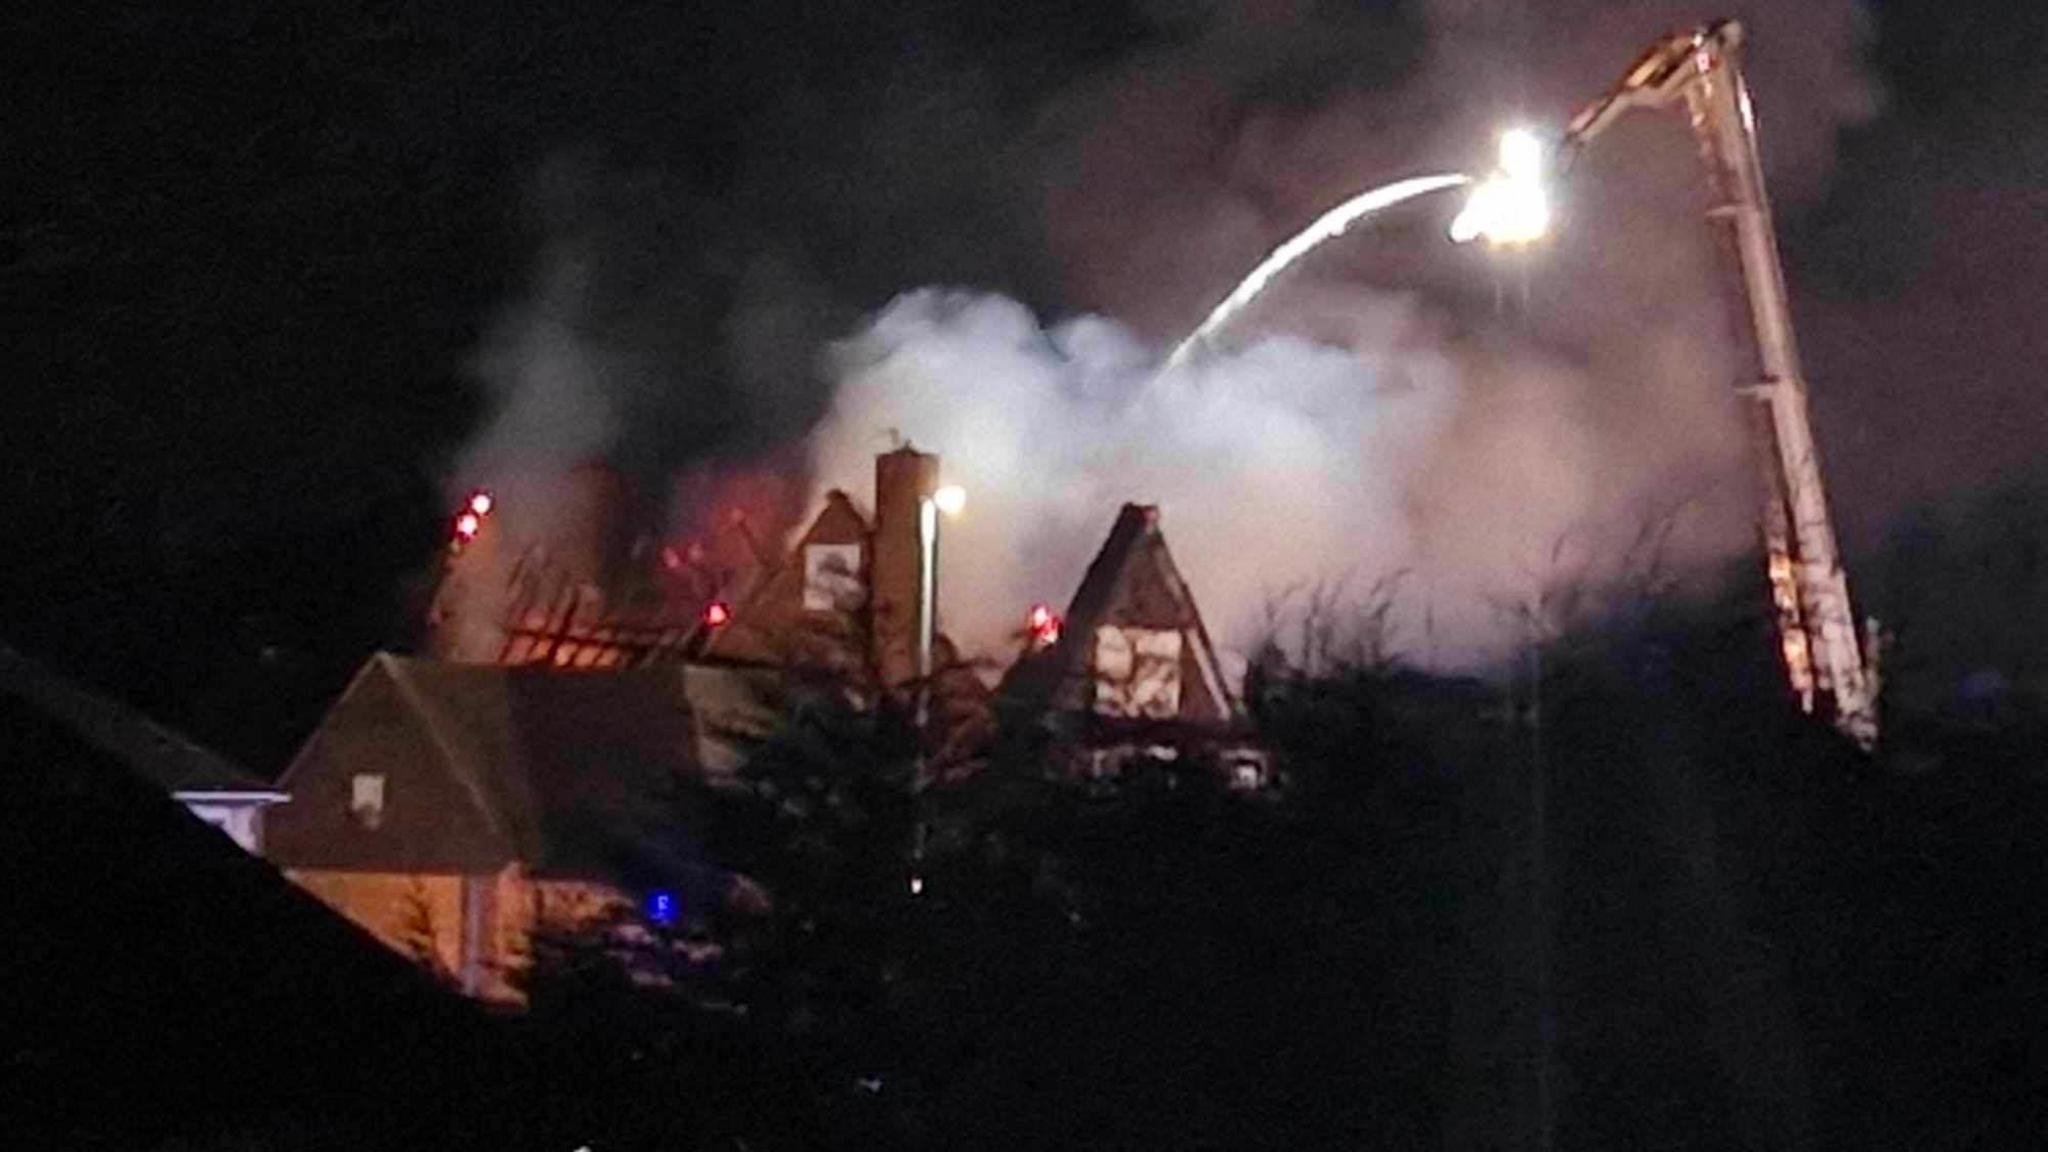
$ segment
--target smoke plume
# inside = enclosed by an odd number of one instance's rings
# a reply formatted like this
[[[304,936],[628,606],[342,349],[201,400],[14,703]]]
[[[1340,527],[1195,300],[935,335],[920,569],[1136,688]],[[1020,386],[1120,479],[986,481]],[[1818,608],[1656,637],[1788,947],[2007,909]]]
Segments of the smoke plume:
[[[540,245],[529,292],[507,309],[477,364],[495,407],[457,479],[513,485],[597,457],[644,475],[686,477],[671,516],[682,527],[707,518],[705,475],[794,450],[813,470],[808,500],[781,510],[794,524],[828,486],[866,493],[872,454],[907,435],[972,491],[968,515],[946,528],[944,613],[969,646],[994,645],[1033,600],[1064,601],[1124,500],[1160,503],[1171,544],[1213,624],[1231,643],[1249,643],[1275,596],[1323,582],[1365,591],[1393,579],[1398,643],[1413,655],[1471,663],[1515,634],[1506,604],[1620,565],[1647,519],[1684,507],[1664,562],[1701,569],[1751,542],[1750,469],[1729,386],[1738,370],[1694,146],[1680,116],[1639,115],[1600,141],[1562,191],[1557,243],[1510,265],[1444,243],[1449,200],[1391,214],[1293,268],[1238,325],[1236,350],[1161,376],[1156,360],[1280,240],[1356,190],[1402,176],[1486,165],[1497,129],[1516,119],[1553,130],[1658,35],[1701,18],[1675,2],[1526,4],[1439,0],[1395,17],[1284,3],[1152,5],[1113,37],[1052,23],[1003,52],[922,50],[846,89],[795,88],[758,119],[730,188],[677,195],[660,178],[574,159],[539,181]],[[1854,2],[1740,4],[1773,193],[1788,214],[1824,184],[1838,127],[1872,111]],[[545,483],[535,479],[534,530],[547,530]]]
[[[993,648],[1038,600],[1064,605],[1123,501],[1159,504],[1167,537],[1216,631],[1241,648],[1261,635],[1274,609],[1290,625],[1312,592],[1364,609],[1375,592],[1396,592],[1398,641],[1432,644],[1436,658],[1474,660],[1504,624],[1497,599],[1518,594],[1557,565],[1557,545],[1618,494],[1602,481],[1611,465],[1580,413],[1590,384],[1566,368],[1521,358],[1510,367],[1494,352],[1439,333],[1416,303],[1393,296],[1354,296],[1353,322],[1374,329],[1348,349],[1281,337],[1164,372],[1156,349],[1113,321],[1088,317],[1044,328],[1024,306],[998,296],[924,289],[901,297],[834,352],[840,375],[834,406],[814,441],[818,482],[863,491],[881,427],[942,453],[947,480],[969,489],[968,511],[943,530],[943,614],[954,635]]]
[[[544,168],[530,189],[528,213],[539,239],[524,294],[506,306],[471,362],[488,402],[487,419],[451,469],[451,497],[481,485],[499,495],[497,518],[513,541],[551,543],[586,534],[587,496],[577,470],[599,466],[629,489],[640,528],[690,534],[715,512],[731,512],[736,500],[770,536],[798,509],[804,486],[799,453],[789,450],[821,414],[827,394],[816,366],[824,335],[851,322],[853,313],[841,307],[796,256],[767,242],[727,203],[653,174],[621,168],[589,155],[560,156]],[[772,461],[780,476],[759,476],[760,465]]]
[[[1338,60],[1384,58],[1385,25],[1334,20],[1271,23],[1219,15],[1200,36],[1073,85],[1043,109],[1029,143],[1055,181],[1046,200],[1047,236],[1065,273],[1066,299],[1129,324],[1088,317],[1041,327],[1024,307],[997,297],[922,289],[902,296],[836,350],[837,398],[813,442],[817,482],[861,491],[864,461],[886,427],[945,457],[948,474],[973,489],[973,511],[947,532],[947,626],[974,638],[1002,637],[1033,600],[1064,600],[1122,500],[1160,503],[1168,536],[1215,629],[1240,648],[1255,640],[1290,593],[1339,583],[1360,600],[1392,590],[1394,644],[1412,657],[1462,664],[1485,660],[1522,628],[1516,608],[1568,584],[1628,577],[1629,564],[1703,571],[1753,539],[1747,446],[1729,388],[1738,370],[1694,145],[1680,118],[1647,116],[1604,139],[1566,188],[1563,233],[1553,247],[1506,266],[1442,242],[1448,200],[1409,210],[1298,265],[1240,325],[1241,350],[1159,376],[1156,357],[1288,233],[1360,188],[1402,176],[1483,162],[1501,125],[1523,117],[1554,130],[1577,104],[1601,92],[1653,36],[1697,19],[1681,5],[1570,4],[1521,20],[1521,6],[1442,2],[1428,8],[1421,60],[1396,82],[1312,83]],[[1856,9],[1839,4],[1768,6],[1752,15],[1749,66],[1780,201],[1796,205],[1819,185],[1840,123],[1868,113],[1873,96],[1856,63]],[[1661,556],[1634,548],[1647,531],[1669,529]]]

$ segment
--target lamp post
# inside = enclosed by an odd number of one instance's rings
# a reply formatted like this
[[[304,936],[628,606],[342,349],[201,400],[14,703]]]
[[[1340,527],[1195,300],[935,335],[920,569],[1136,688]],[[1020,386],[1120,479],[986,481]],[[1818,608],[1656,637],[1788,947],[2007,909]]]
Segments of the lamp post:
[[[935,630],[939,525],[941,517],[957,517],[965,507],[966,491],[958,485],[943,485],[919,499],[918,522],[920,568],[916,648],[916,698],[914,719],[917,747],[912,790],[916,799],[928,783],[926,769],[926,738],[929,725]],[[925,887],[921,871],[927,834],[920,798],[913,825],[912,862],[908,884],[911,897],[921,896]]]
[[[1549,639],[1547,589],[1540,589],[1533,605],[1521,606],[1528,656],[1529,792],[1530,811],[1528,892],[1534,992],[1534,1148],[1547,1152],[1554,1146],[1556,1025],[1552,965],[1551,903],[1548,870],[1548,783],[1542,743],[1543,705],[1543,644]],[[1527,129],[1511,128],[1500,136],[1498,168],[1474,187],[1465,205],[1449,227],[1449,238],[1460,244],[1482,239],[1491,249],[1520,249],[1541,240],[1549,230],[1551,219],[1544,144]],[[1529,288],[1523,280],[1521,296],[1526,309]]]
[[[949,518],[958,516],[965,506],[966,491],[958,485],[944,485],[919,500],[919,540],[920,546],[919,601],[916,658],[917,696],[916,701],[916,726],[921,738],[928,725],[935,630],[938,538],[941,514]]]

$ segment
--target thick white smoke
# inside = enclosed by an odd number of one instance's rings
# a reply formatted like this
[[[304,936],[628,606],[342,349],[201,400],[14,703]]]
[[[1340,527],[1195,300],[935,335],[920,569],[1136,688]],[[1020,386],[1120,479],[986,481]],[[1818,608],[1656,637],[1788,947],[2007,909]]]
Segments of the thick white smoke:
[[[1162,373],[1156,350],[1111,321],[1089,317],[1044,328],[1026,308],[1003,297],[925,289],[899,298],[833,353],[841,374],[834,407],[814,440],[817,482],[865,494],[875,454],[895,433],[942,457],[946,479],[969,489],[968,511],[942,530],[942,610],[948,630],[974,650],[995,651],[1037,600],[1064,606],[1123,502],[1159,504],[1167,538],[1219,638],[1241,652],[1263,635],[1271,606],[1289,620],[1318,584],[1358,609],[1384,580],[1396,581],[1396,644],[1415,657],[1464,662],[1484,655],[1505,624],[1498,601],[1520,597],[1549,574],[1559,545],[1607,502],[1601,448],[1579,416],[1587,382],[1559,367],[1523,362],[1509,373],[1492,353],[1445,339],[1411,301],[1391,296],[1358,297],[1361,347],[1343,350],[1281,337]]]
[[[1335,202],[1387,179],[1487,162],[1499,127],[1520,120],[1555,129],[1657,36],[1703,18],[1680,4],[1562,3],[1532,17],[1524,5],[1445,0],[1426,9],[1426,50],[1398,85],[1328,83],[1305,98],[1289,81],[1385,53],[1383,26],[1301,12],[1277,21],[1211,13],[1200,35],[1072,85],[1043,109],[1021,148],[1046,175],[1045,225],[1073,305],[1125,320],[1137,334],[1096,318],[1041,327],[1025,309],[1002,299],[928,290],[903,295],[837,351],[838,398],[812,443],[818,483],[864,493],[869,459],[892,429],[945,458],[949,473],[973,490],[973,509],[946,537],[948,626],[984,644],[1005,634],[1032,600],[1064,601],[1123,500],[1160,503],[1168,537],[1216,630],[1240,646],[1258,637],[1266,605],[1288,589],[1341,580],[1358,595],[1397,573],[1394,644],[1412,658],[1468,664],[1494,653],[1523,628],[1508,605],[1650,562],[1700,572],[1754,542],[1748,446],[1730,387],[1740,368],[1694,144],[1680,116],[1644,114],[1604,139],[1565,188],[1557,243],[1513,269],[1442,242],[1448,208],[1400,210],[1293,269],[1239,325],[1243,351],[1160,376],[1154,348],[1173,343],[1271,247]],[[1859,10],[1844,2],[1742,5],[1774,192],[1794,211],[1828,171],[1837,127],[1871,110],[1873,94],[1858,65]],[[1680,509],[1664,554],[1647,558],[1630,545]]]
[[[710,205],[648,177],[572,161],[544,170],[536,198],[546,243],[528,292],[507,309],[476,361],[493,409],[453,480],[505,486],[504,526],[540,536],[573,529],[574,503],[547,488],[563,471],[600,458],[644,478],[773,460],[807,435],[816,485],[866,493],[871,459],[895,431],[940,454],[974,500],[946,543],[946,608],[961,638],[992,643],[1033,600],[1064,601],[1122,501],[1159,502],[1169,535],[1218,632],[1242,644],[1275,594],[1319,581],[1345,581],[1358,596],[1398,572],[1397,641],[1413,655],[1465,662],[1514,634],[1501,604],[1618,564],[1644,521],[1692,499],[1666,562],[1703,564],[1751,545],[1748,450],[1729,390],[1737,371],[1693,143],[1680,117],[1643,114],[1600,142],[1562,192],[1557,242],[1516,271],[1442,242],[1450,203],[1390,213],[1294,268],[1242,319],[1239,351],[1160,377],[1155,360],[1277,242],[1357,190],[1402,176],[1486,164],[1497,129],[1514,120],[1555,128],[1656,36],[1709,14],[1670,2],[1434,0],[1410,27],[1332,7],[1262,2],[1148,6],[1170,38],[1053,81],[927,62],[871,103],[795,95],[745,161],[739,190]],[[1751,28],[1749,64],[1777,206],[1790,215],[1823,183],[1839,124],[1871,111],[1854,0],[1759,0],[1732,6]],[[991,284],[1084,319],[1052,324],[995,295],[913,290],[854,330],[835,299],[881,300],[897,281]],[[706,523],[714,507],[675,508],[678,526]],[[810,366],[836,337],[823,380]]]

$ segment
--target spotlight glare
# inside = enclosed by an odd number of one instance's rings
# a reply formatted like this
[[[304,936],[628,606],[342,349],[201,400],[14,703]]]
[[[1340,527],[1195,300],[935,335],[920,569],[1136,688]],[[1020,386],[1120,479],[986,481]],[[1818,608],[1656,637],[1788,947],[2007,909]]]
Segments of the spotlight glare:
[[[1465,205],[1450,226],[1449,235],[1454,242],[1463,243],[1482,238],[1497,248],[1530,244],[1546,235],[1552,218],[1545,182],[1544,145],[1539,137],[1528,129],[1514,128],[1501,134],[1499,166],[1494,174],[1475,185]]]
[[[1500,142],[1500,172],[1513,179],[1539,180],[1543,173],[1543,146],[1538,137],[1528,129],[1516,127],[1503,132]]]

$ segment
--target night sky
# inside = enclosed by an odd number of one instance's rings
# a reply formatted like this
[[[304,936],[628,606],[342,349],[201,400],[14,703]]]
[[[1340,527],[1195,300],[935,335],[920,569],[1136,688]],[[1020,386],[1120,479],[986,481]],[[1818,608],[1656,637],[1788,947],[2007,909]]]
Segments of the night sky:
[[[1003,291],[1053,315],[1102,306],[1046,237],[1044,187],[963,162],[972,142],[1031,123],[1031,110],[1078,78],[1189,36],[1217,5],[1020,0],[982,5],[934,0],[761,0],[746,4],[251,4],[228,0],[186,12],[141,3],[29,6],[6,22],[6,194],[0,198],[0,292],[6,335],[0,635],[272,771],[367,651],[405,640],[418,577],[439,542],[444,471],[483,414],[471,358],[545,239],[568,227],[625,227],[614,246],[699,254],[682,294],[669,270],[649,267],[644,280],[681,347],[714,343],[751,266],[769,253],[846,323],[913,285],[946,281]],[[2048,278],[2048,5],[1997,0],[1895,0],[1874,6],[1873,66],[1887,93],[1879,116],[1847,133],[1823,194],[1780,227],[1838,512],[1863,549],[1921,505],[2033,472],[2048,423],[2048,328],[2038,316]],[[1297,5],[1318,20],[1341,20],[1379,48],[1343,71],[1256,99],[1310,102],[1331,85],[1390,83],[1422,50],[1421,22],[1401,4]],[[667,467],[706,447],[765,446],[801,432],[815,414],[794,401],[761,428],[701,430],[668,443],[648,466]],[[1218,288],[1195,285],[1174,311],[1190,321]],[[646,323],[628,276],[619,314]]]

